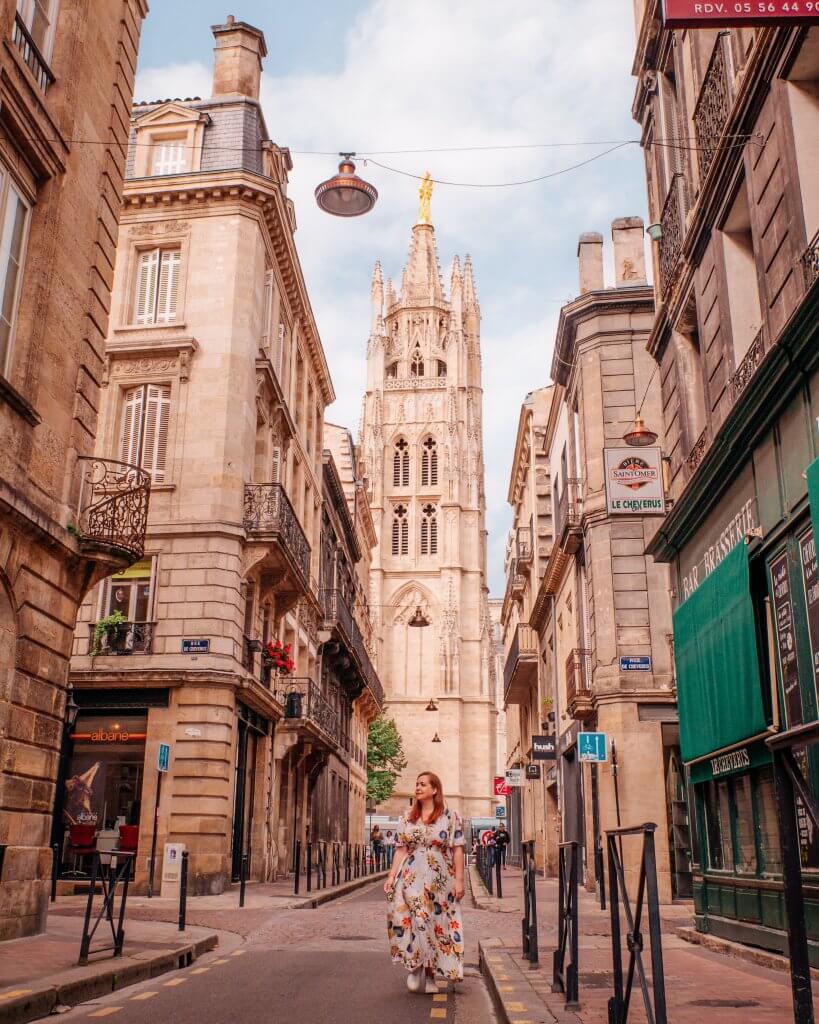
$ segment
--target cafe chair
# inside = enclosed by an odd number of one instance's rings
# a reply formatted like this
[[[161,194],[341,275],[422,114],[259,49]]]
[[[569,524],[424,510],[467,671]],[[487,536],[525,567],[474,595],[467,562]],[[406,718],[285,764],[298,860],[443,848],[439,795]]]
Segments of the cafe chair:
[[[83,874],[77,868],[78,861],[86,856],[93,855],[96,851],[97,846],[96,837],[96,826],[92,824],[71,824],[69,828],[69,838],[67,851],[69,856],[73,856],[73,868],[71,873],[75,875]]]

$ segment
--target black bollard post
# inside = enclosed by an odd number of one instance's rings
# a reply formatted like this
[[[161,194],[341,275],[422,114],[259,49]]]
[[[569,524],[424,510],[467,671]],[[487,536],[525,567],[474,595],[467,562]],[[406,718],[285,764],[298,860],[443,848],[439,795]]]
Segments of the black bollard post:
[[[243,853],[241,861],[240,878],[240,886],[239,907],[243,909],[245,902],[245,891],[248,862],[248,857],[247,853]]]
[[[186,910],[187,896],[188,874],[188,851],[183,851],[182,855],[180,881],[179,911],[178,924],[179,931],[184,931],[186,926]]]
[[[495,853],[496,892],[497,899],[502,899],[502,849],[496,846]]]
[[[52,847],[53,856],[52,869],[51,885],[50,902],[55,902],[57,894],[57,884],[59,872],[59,865],[60,845],[56,842]]]
[[[312,841],[307,841],[306,846],[307,859],[306,862],[307,886],[307,891],[309,894],[312,890]]]
[[[294,846],[294,894],[298,896],[300,887],[301,867],[301,841],[296,839]]]

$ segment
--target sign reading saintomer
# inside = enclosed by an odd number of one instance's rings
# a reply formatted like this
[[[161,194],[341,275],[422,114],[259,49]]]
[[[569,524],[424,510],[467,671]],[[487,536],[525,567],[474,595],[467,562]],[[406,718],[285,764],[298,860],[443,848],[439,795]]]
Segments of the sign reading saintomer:
[[[659,447],[639,448],[604,448],[607,504],[609,514],[665,514],[665,500],[662,475],[662,453]]]
[[[791,23],[819,21],[819,0],[663,0],[663,21],[667,28],[694,27],[723,27],[754,24],[767,24],[781,21]]]

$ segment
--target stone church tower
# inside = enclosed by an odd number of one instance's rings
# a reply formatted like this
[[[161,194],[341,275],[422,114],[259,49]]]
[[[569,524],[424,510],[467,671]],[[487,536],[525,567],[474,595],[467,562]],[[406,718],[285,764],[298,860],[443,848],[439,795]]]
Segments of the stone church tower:
[[[392,798],[379,811],[404,813],[418,773],[426,768],[440,775],[448,805],[467,818],[493,814],[492,779],[496,763],[495,669],[487,589],[480,338],[480,316],[470,259],[453,261],[448,299],[444,291],[429,210],[430,181],[425,181],[399,295],[383,281],[380,264],[375,265],[372,287],[372,324],[367,353],[368,372],[362,424],[362,455],[378,537],[371,570],[371,601],[377,636],[379,672],[386,690],[387,714],[396,719],[409,763]],[[428,626],[409,625],[418,608]],[[432,698],[438,710],[426,710]]]

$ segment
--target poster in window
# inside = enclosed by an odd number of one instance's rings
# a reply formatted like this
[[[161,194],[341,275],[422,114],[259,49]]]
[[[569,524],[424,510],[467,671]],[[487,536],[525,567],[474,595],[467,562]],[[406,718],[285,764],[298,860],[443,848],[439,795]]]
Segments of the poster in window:
[[[814,689],[819,703],[819,572],[817,568],[817,561],[815,540],[812,530],[808,530],[799,540],[800,557],[802,568],[811,656]]]
[[[803,868],[819,869],[819,833],[806,809],[805,804],[798,795],[795,800],[801,864]],[[810,777],[807,749],[803,747],[793,749],[794,758],[804,778],[809,781]]]
[[[787,553],[783,552],[770,563],[776,640],[784,700],[784,708],[787,726],[791,727],[801,724],[803,720],[801,695],[799,682],[791,587],[789,578]]]
[[[71,772],[65,784],[64,819],[66,825],[84,824],[96,825],[102,821],[104,812],[106,764],[92,755],[74,756],[71,767]]]

